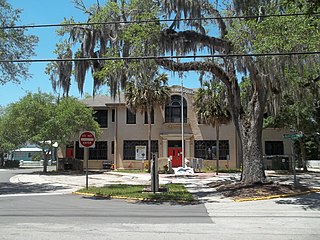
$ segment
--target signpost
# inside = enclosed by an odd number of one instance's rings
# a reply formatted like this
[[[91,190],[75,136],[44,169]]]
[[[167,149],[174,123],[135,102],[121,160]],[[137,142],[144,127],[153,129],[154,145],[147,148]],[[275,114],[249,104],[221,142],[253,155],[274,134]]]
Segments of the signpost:
[[[303,133],[292,133],[288,134],[283,134],[283,138],[286,139],[298,139],[302,137],[303,137]]]
[[[84,148],[84,162],[86,162],[86,189],[88,189],[88,166],[89,152],[89,148],[95,148],[95,133],[91,131],[84,131],[79,133],[79,147]]]
[[[296,169],[295,169],[296,167],[294,153],[294,140],[298,140],[298,139],[303,137],[303,132],[294,132],[287,134],[283,134],[283,138],[286,139],[290,139],[292,140],[291,145],[292,159],[291,157],[292,161],[292,165],[294,177],[294,185],[296,186],[297,184]]]

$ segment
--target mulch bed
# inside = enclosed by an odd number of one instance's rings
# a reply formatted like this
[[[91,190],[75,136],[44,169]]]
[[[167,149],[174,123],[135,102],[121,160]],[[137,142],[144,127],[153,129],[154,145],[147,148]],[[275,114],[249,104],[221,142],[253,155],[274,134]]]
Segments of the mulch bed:
[[[230,181],[226,181],[222,182],[214,183],[209,184],[209,187],[215,188],[218,192],[222,194],[223,196],[231,198],[235,200],[253,198],[269,197],[271,196],[287,194],[297,194],[305,192],[311,190],[307,187],[303,186],[298,186],[288,185],[271,182],[254,184],[252,185],[245,185],[239,182],[235,183]]]

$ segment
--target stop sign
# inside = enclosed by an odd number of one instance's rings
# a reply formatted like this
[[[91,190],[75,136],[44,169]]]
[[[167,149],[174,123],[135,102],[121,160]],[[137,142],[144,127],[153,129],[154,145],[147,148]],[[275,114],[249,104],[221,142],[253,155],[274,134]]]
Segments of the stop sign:
[[[94,148],[95,146],[95,133],[90,131],[85,131],[80,133],[79,142],[79,147]]]

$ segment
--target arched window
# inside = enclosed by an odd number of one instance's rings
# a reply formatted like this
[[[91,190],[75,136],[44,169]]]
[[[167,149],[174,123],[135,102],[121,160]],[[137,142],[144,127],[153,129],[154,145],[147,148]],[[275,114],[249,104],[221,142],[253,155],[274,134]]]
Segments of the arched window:
[[[171,101],[166,105],[165,110],[165,122],[168,123],[181,123],[181,96],[179,95],[172,95],[171,97]],[[184,117],[183,118],[185,124],[187,121],[187,103],[184,97],[183,100],[183,113]]]

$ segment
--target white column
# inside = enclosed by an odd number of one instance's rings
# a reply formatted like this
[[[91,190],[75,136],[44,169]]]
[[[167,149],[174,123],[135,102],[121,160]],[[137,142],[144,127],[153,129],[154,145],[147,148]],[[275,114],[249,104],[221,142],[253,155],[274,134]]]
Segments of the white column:
[[[168,157],[168,140],[164,139],[162,141],[162,151],[163,155],[161,156],[165,157]]]
[[[190,146],[191,141],[189,140],[185,140],[185,152],[186,158],[190,158],[191,155]]]

